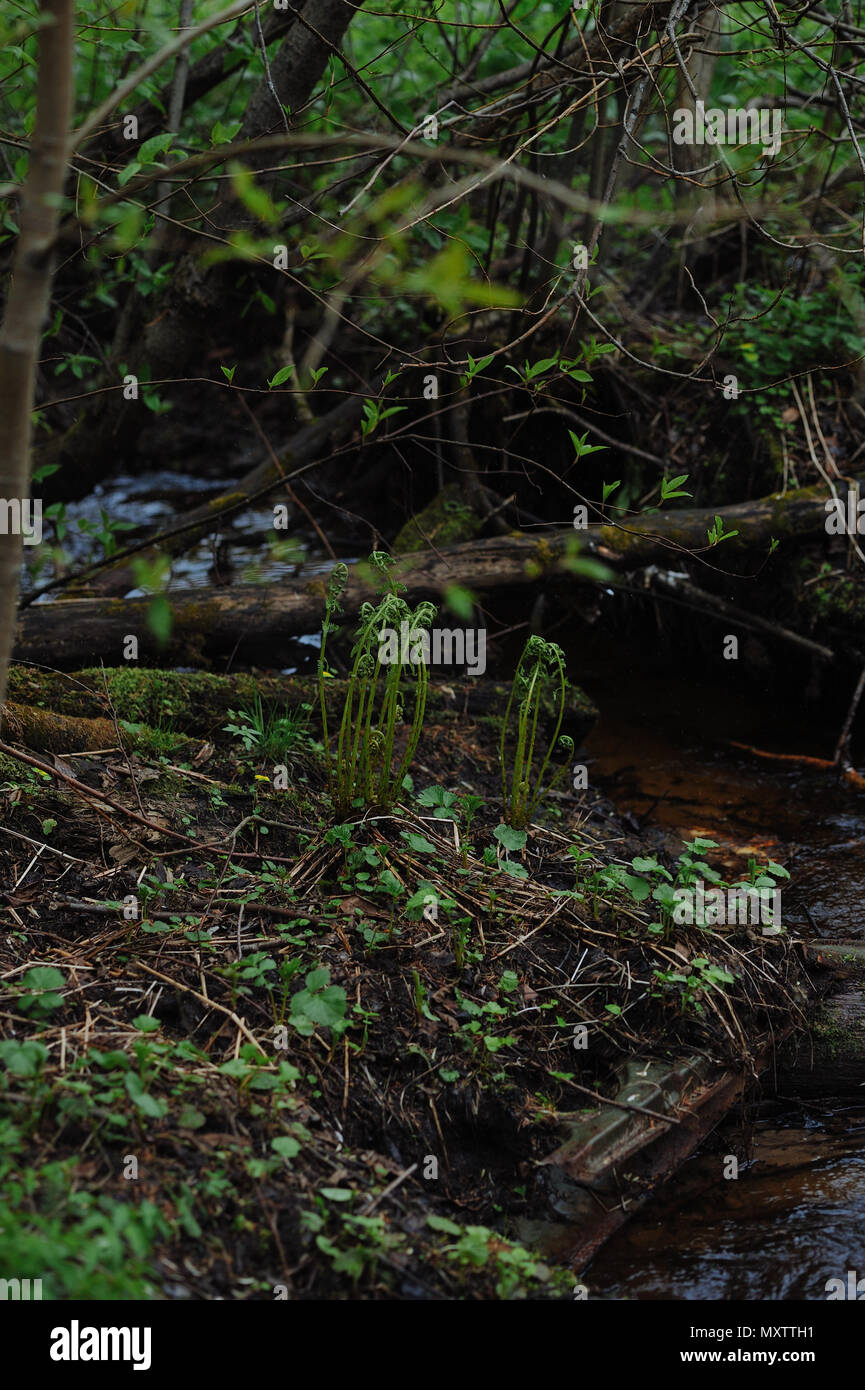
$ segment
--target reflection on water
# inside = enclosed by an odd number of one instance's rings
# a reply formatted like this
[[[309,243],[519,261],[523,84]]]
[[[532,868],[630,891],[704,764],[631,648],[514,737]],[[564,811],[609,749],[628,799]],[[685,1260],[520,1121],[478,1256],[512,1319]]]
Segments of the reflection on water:
[[[827,1280],[838,1277],[846,1282],[849,1270],[865,1276],[865,1110],[827,1110],[820,1116],[795,1117],[789,1128],[779,1129],[776,1123],[755,1126],[751,1162],[740,1166],[738,1179],[723,1179],[723,1153],[705,1154],[687,1163],[662,1194],[602,1249],[583,1277],[591,1297],[622,1299],[729,1300],[825,1300]]]
[[[121,521],[133,530],[118,530],[113,537],[119,550],[131,540],[154,529],[172,527],[190,509],[225,492],[225,481],[174,473],[166,469],[133,475],[122,473],[95,487],[91,493],[65,505],[62,547],[68,566],[83,567],[102,557],[102,544],[93,539],[104,529],[106,516]],[[226,582],[271,584],[293,576],[302,561],[307,575],[330,569],[331,562],[325,559],[319,566],[320,544],[296,524],[287,532],[275,531],[273,503],[264,500],[223,521],[218,544],[208,535],[172,560],[171,588],[188,589]],[[50,564],[34,583],[25,570],[21,582],[25,594],[54,577]],[[45,523],[43,549],[52,549],[58,541],[52,525]],[[38,547],[24,558],[30,563],[39,560]]]

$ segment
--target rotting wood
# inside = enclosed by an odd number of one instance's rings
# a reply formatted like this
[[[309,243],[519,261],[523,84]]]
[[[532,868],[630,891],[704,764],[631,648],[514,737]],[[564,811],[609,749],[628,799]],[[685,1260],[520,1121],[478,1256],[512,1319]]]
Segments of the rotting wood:
[[[237,662],[279,662],[279,642],[318,630],[323,616],[327,577],[318,565],[276,585],[169,592],[174,619],[171,642],[162,650],[148,628],[149,597],[122,599],[84,598],[31,606],[20,615],[14,659],[40,662],[50,649],[53,665],[66,669],[102,661],[114,665],[122,655],[124,637],[131,632],[138,636],[140,660],[200,665],[230,655]],[[407,601],[439,600],[448,588],[457,584],[483,595],[545,582],[558,588],[577,587],[587,581],[573,570],[573,542],[577,535],[581,554],[598,558],[621,572],[707,549],[706,534],[716,515],[714,509],[690,509],[635,518],[624,528],[605,524],[578,532],[555,529],[537,538],[514,534],[401,557],[394,572],[405,585]],[[770,538],[793,537],[821,531],[826,520],[824,488],[815,486],[720,510],[726,528],[740,531],[735,544],[750,547],[768,545]],[[377,594],[353,566],[341,603],[349,618]]]
[[[34,751],[59,753],[101,750],[118,746],[117,732],[111,720],[103,718],[84,718],[61,714],[48,710],[7,701],[0,708],[0,722],[5,740],[23,744]]]
[[[768,1068],[775,1048],[767,1043],[753,1059],[751,1074],[722,1069],[697,1056],[674,1063],[643,1063],[633,1060],[627,1066],[617,1098],[639,1093],[640,1085],[653,1097],[653,1109],[668,1108],[671,1118],[687,1121],[674,1126],[636,1112],[626,1116],[601,1101],[597,1112],[564,1125],[564,1142],[543,1164],[538,1175],[551,1219],[518,1223],[519,1237],[550,1259],[583,1269],[606,1241],[649,1200],[655,1188],[674,1173],[724,1117],[741,1096],[750,1074],[758,1075]]]

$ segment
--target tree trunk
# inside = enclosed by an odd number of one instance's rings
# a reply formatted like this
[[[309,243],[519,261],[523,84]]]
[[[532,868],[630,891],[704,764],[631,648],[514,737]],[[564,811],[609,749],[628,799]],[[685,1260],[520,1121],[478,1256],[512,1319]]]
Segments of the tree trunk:
[[[59,220],[60,202],[66,175],[71,108],[74,37],[74,0],[44,0],[39,9],[45,24],[39,29],[36,119],[30,149],[30,164],[22,196],[20,228],[5,316],[0,333],[0,437],[3,441],[3,453],[0,457],[0,502],[6,513],[5,528],[0,535],[0,702],[4,697],[9,656],[14,634],[22,546],[21,525],[13,526],[12,507],[23,509],[30,492],[31,413],[33,409],[37,365],[43,326],[47,315],[53,271],[51,251]]]
[[[193,362],[203,360],[211,341],[213,322],[224,322],[238,268],[232,263],[201,267],[197,248],[182,255],[175,268],[170,288],[157,307],[144,300],[130,309],[131,321],[138,324],[145,309],[150,322],[136,333],[126,328],[126,339],[136,341],[134,360],[129,361],[129,371],[138,374],[138,365],[146,365],[153,380],[182,376]],[[293,114],[308,103],[333,51],[337,50],[348,25],[359,8],[343,0],[308,0],[298,9],[310,26],[296,18],[269,64],[270,71],[253,91],[238,140],[250,140],[284,128],[283,106]],[[49,441],[40,453],[40,462],[60,462],[74,478],[76,496],[105,474],[106,459],[133,440],[147,411],[142,402],[131,406],[117,390],[98,396],[61,441]],[[231,198],[209,214],[208,226],[227,235],[250,223],[250,214],[244,206]],[[243,162],[251,168],[280,161],[270,149],[259,159],[248,153]],[[263,181],[276,199],[275,176]],[[57,496],[68,495],[62,479],[58,479]],[[118,351],[112,350],[112,360],[117,362]]]

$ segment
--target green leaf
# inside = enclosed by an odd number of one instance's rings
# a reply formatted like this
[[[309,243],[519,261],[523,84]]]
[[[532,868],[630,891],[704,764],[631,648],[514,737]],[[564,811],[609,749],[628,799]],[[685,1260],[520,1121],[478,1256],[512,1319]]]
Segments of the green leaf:
[[[542,375],[556,365],[558,361],[558,356],[555,356],[540,360],[532,365],[526,364],[525,380],[531,380],[538,376]]]
[[[462,1228],[448,1218],[429,1213],[426,1217],[426,1224],[433,1230],[458,1237],[462,1235]]]
[[[305,984],[308,990],[315,991],[328,985],[330,981],[330,972],[328,968],[324,967],[320,967],[306,974]]]
[[[412,850],[422,853],[436,853],[436,847],[423,836],[411,832],[403,831],[401,836]]]
[[[427,807],[447,809],[455,806],[457,799],[456,795],[439,786],[431,786],[418,793],[417,800],[419,804]]]
[[[503,823],[495,828],[493,834],[506,851],[511,852],[520,850],[526,845],[527,833],[521,830],[516,830]]]
[[[147,611],[147,624],[161,647],[167,644],[173,627],[173,612],[167,598],[163,595],[157,595],[152,598]]]
[[[168,1110],[167,1104],[155,1098],[147,1092],[141,1079],[135,1072],[129,1072],[124,1075],[124,1085],[130,1097],[137,1108],[141,1113],[151,1118],[163,1118]]]
[[[219,120],[217,120],[211,130],[210,135],[210,143],[216,145],[222,145],[231,143],[238,132],[241,125],[239,121],[226,124]]]
[[[689,474],[683,474],[671,479],[661,479],[660,485],[661,497],[661,501],[669,500],[674,498],[683,497],[690,497],[693,495],[686,491],[680,490],[680,485],[688,479]]]
[[[175,137],[172,132],[164,132],[150,138],[139,147],[138,154],[139,161],[143,164],[155,162],[155,156],[167,150]]]
[[[444,603],[454,614],[465,622],[470,621],[474,608],[476,597],[470,590],[459,585],[447,585],[444,591]]]
[[[588,430],[582,436],[578,436],[574,431],[569,430],[568,432],[578,459],[586,455],[601,451],[606,451],[607,446],[596,446],[587,444]]]
[[[48,966],[30,968],[21,979],[21,983],[28,991],[37,992],[44,990],[55,990],[63,987],[66,982],[64,975],[56,968]]]
[[[468,352],[467,359],[469,366],[469,370],[461,378],[461,385],[465,385],[472,381],[476,376],[487,368],[493,360],[495,354],[491,354],[476,361]]]
[[[122,169],[118,175],[118,185],[122,187],[128,183],[141,168],[141,163],[137,160],[132,160]]]
[[[268,380],[268,385],[270,389],[274,389],[282,384],[292,376],[294,370],[292,365],[288,365],[278,370],[272,379]]]
[[[271,1146],[275,1152],[285,1159],[291,1159],[297,1156],[300,1151],[301,1145],[296,1139],[289,1136],[280,1136],[272,1139]]]
[[[675,905],[677,901],[674,888],[671,883],[662,883],[655,888],[652,892],[652,899],[664,907],[671,908]]]
[[[304,1003],[304,1012],[306,1017],[315,1023],[330,1027],[342,1021],[346,1012],[346,994],[343,988],[336,986],[331,986],[326,990],[312,997]]]
[[[515,878],[524,879],[528,879],[528,873],[526,869],[523,865],[505,858],[500,862],[499,867],[501,871],[506,873]]]
[[[325,967],[310,971],[306,978],[306,988],[292,996],[290,1022],[302,1036],[310,1036],[316,1024],[334,1028],[345,1019],[347,1003],[346,992],[342,987],[327,985],[331,974]]]
[[[201,1128],[206,1122],[206,1118],[204,1114],[189,1103],[182,1105],[178,1118],[178,1125],[182,1128],[195,1130]]]
[[[263,224],[273,227],[277,226],[281,215],[266,191],[255,183],[253,175],[249,169],[234,162],[229,169],[232,178],[235,194],[249,211]]]
[[[625,873],[622,876],[622,881],[629,890],[635,902],[642,902],[647,898],[651,890],[651,886],[648,881],[635,875]]]
[[[152,1016],[146,1015],[139,1015],[133,1021],[133,1026],[143,1032],[154,1032],[159,1030],[162,1026],[160,1021]]]
[[[638,856],[632,859],[632,866],[637,873],[652,872],[663,872],[669,879],[670,875],[662,867],[657,859],[653,857],[642,857]]]
[[[221,1074],[236,1078],[245,1078],[248,1074],[250,1070],[249,1064],[239,1058],[234,1058],[220,1065],[218,1070]]]
[[[0,1041],[0,1063],[9,1071],[15,1075],[23,1077],[35,1077],[49,1056],[48,1049],[41,1043],[32,1040],[21,1042],[14,1040]]]

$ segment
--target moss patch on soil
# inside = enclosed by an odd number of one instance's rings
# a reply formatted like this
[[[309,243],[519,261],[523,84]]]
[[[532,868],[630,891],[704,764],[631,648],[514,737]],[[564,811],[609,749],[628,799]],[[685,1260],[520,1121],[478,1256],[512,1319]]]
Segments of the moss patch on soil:
[[[321,733],[317,680],[310,676],[276,677],[245,673],[228,676],[135,667],[85,669],[71,674],[47,673],[18,664],[9,670],[8,703],[101,722],[97,734],[114,733],[103,721],[112,714],[122,723],[132,745],[144,751],[158,751],[159,735],[196,736],[225,743],[231,738],[223,732],[230,710],[251,710],[259,699],[266,713],[280,715],[310,706],[310,730]],[[491,727],[498,725],[506,710],[511,687],[504,684],[466,680],[431,685],[427,699],[428,716],[435,721],[458,721],[467,716],[484,718]],[[562,732],[580,743],[597,719],[597,707],[579,686],[568,686]],[[326,701],[329,719],[338,718],[345,699],[346,681],[336,678],[326,682]],[[551,694],[542,702],[540,729],[553,725],[558,712]],[[57,751],[62,751],[63,728],[55,739]]]

